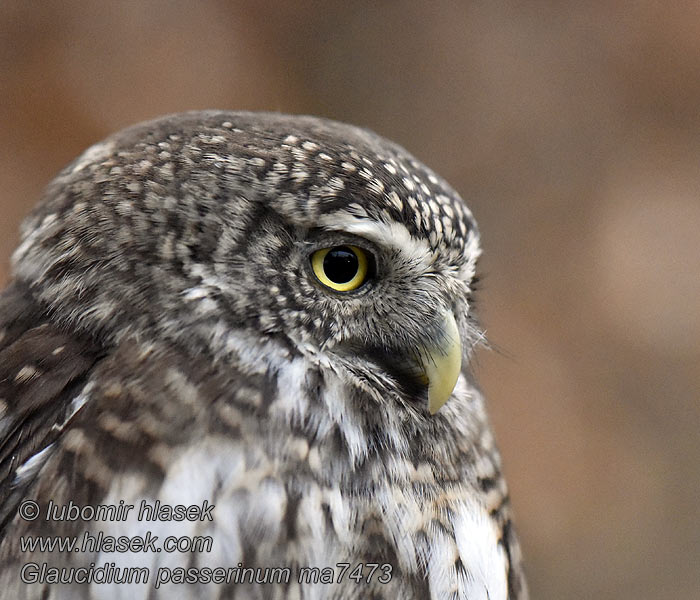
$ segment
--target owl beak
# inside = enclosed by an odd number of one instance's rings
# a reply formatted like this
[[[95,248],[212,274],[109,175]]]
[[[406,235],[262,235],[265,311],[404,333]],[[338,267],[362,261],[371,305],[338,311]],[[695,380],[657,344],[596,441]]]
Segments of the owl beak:
[[[445,403],[449,398],[455,386],[461,370],[462,352],[461,341],[454,315],[451,311],[447,311],[443,317],[441,343],[431,347],[427,347],[421,355],[421,361],[428,384],[429,410],[431,414],[435,414]]]

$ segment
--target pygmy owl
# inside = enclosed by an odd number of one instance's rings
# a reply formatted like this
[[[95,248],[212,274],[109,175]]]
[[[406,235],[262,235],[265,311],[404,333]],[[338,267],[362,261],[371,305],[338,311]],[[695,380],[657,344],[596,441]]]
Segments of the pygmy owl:
[[[206,111],[170,116],[127,129],[88,149],[50,184],[41,203],[26,220],[9,284],[0,297],[0,598],[73,599],[149,598],[523,600],[527,596],[499,458],[480,393],[468,371],[469,358],[481,335],[471,309],[480,238],[473,216],[455,191],[441,178],[401,148],[369,131],[319,118],[259,113]]]

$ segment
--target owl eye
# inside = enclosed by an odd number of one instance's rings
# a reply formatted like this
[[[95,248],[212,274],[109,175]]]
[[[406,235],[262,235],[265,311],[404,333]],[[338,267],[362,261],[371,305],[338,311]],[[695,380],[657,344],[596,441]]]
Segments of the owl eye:
[[[366,280],[369,272],[370,262],[366,252],[359,247],[347,245],[321,249],[314,252],[311,256],[311,261],[313,272],[322,284],[336,291],[345,292],[354,290],[361,286]]]

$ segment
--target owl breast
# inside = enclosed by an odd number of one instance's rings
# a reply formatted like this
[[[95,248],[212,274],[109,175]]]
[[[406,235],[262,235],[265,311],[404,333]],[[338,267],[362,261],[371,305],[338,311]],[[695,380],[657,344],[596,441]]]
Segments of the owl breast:
[[[407,453],[412,440],[402,437],[400,427],[388,437],[365,430],[354,410],[367,410],[372,406],[346,378],[326,372],[321,380],[317,362],[299,356],[278,370],[266,365],[267,397],[250,388],[248,399],[257,409],[248,413],[240,402],[223,399],[213,407],[227,433],[211,427],[197,440],[172,450],[162,483],[155,493],[147,494],[148,482],[137,476],[118,477],[103,503],[115,504],[121,501],[134,505],[213,505],[212,520],[177,521],[137,520],[136,510],[125,523],[101,523],[92,528],[108,535],[153,536],[191,540],[206,545],[203,552],[154,552],[141,556],[104,553],[94,557],[96,564],[111,562],[121,566],[146,563],[153,578],[162,580],[152,598],[170,598],[180,587],[179,576],[202,582],[213,568],[224,574],[239,598],[358,599],[362,598],[507,599],[507,562],[496,528],[486,509],[473,500],[474,492],[465,482],[442,483],[428,461],[416,463]],[[183,395],[188,383],[180,381],[170,387]],[[357,404],[340,400],[356,396]],[[231,437],[232,427],[240,437]]]

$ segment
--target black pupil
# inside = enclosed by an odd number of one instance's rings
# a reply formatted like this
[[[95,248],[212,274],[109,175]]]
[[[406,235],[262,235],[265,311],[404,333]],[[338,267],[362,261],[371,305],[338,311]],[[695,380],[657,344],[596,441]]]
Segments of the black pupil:
[[[340,246],[332,249],[324,256],[323,266],[325,274],[332,282],[340,284],[349,282],[357,274],[359,266],[357,255],[349,248],[344,246]]]

